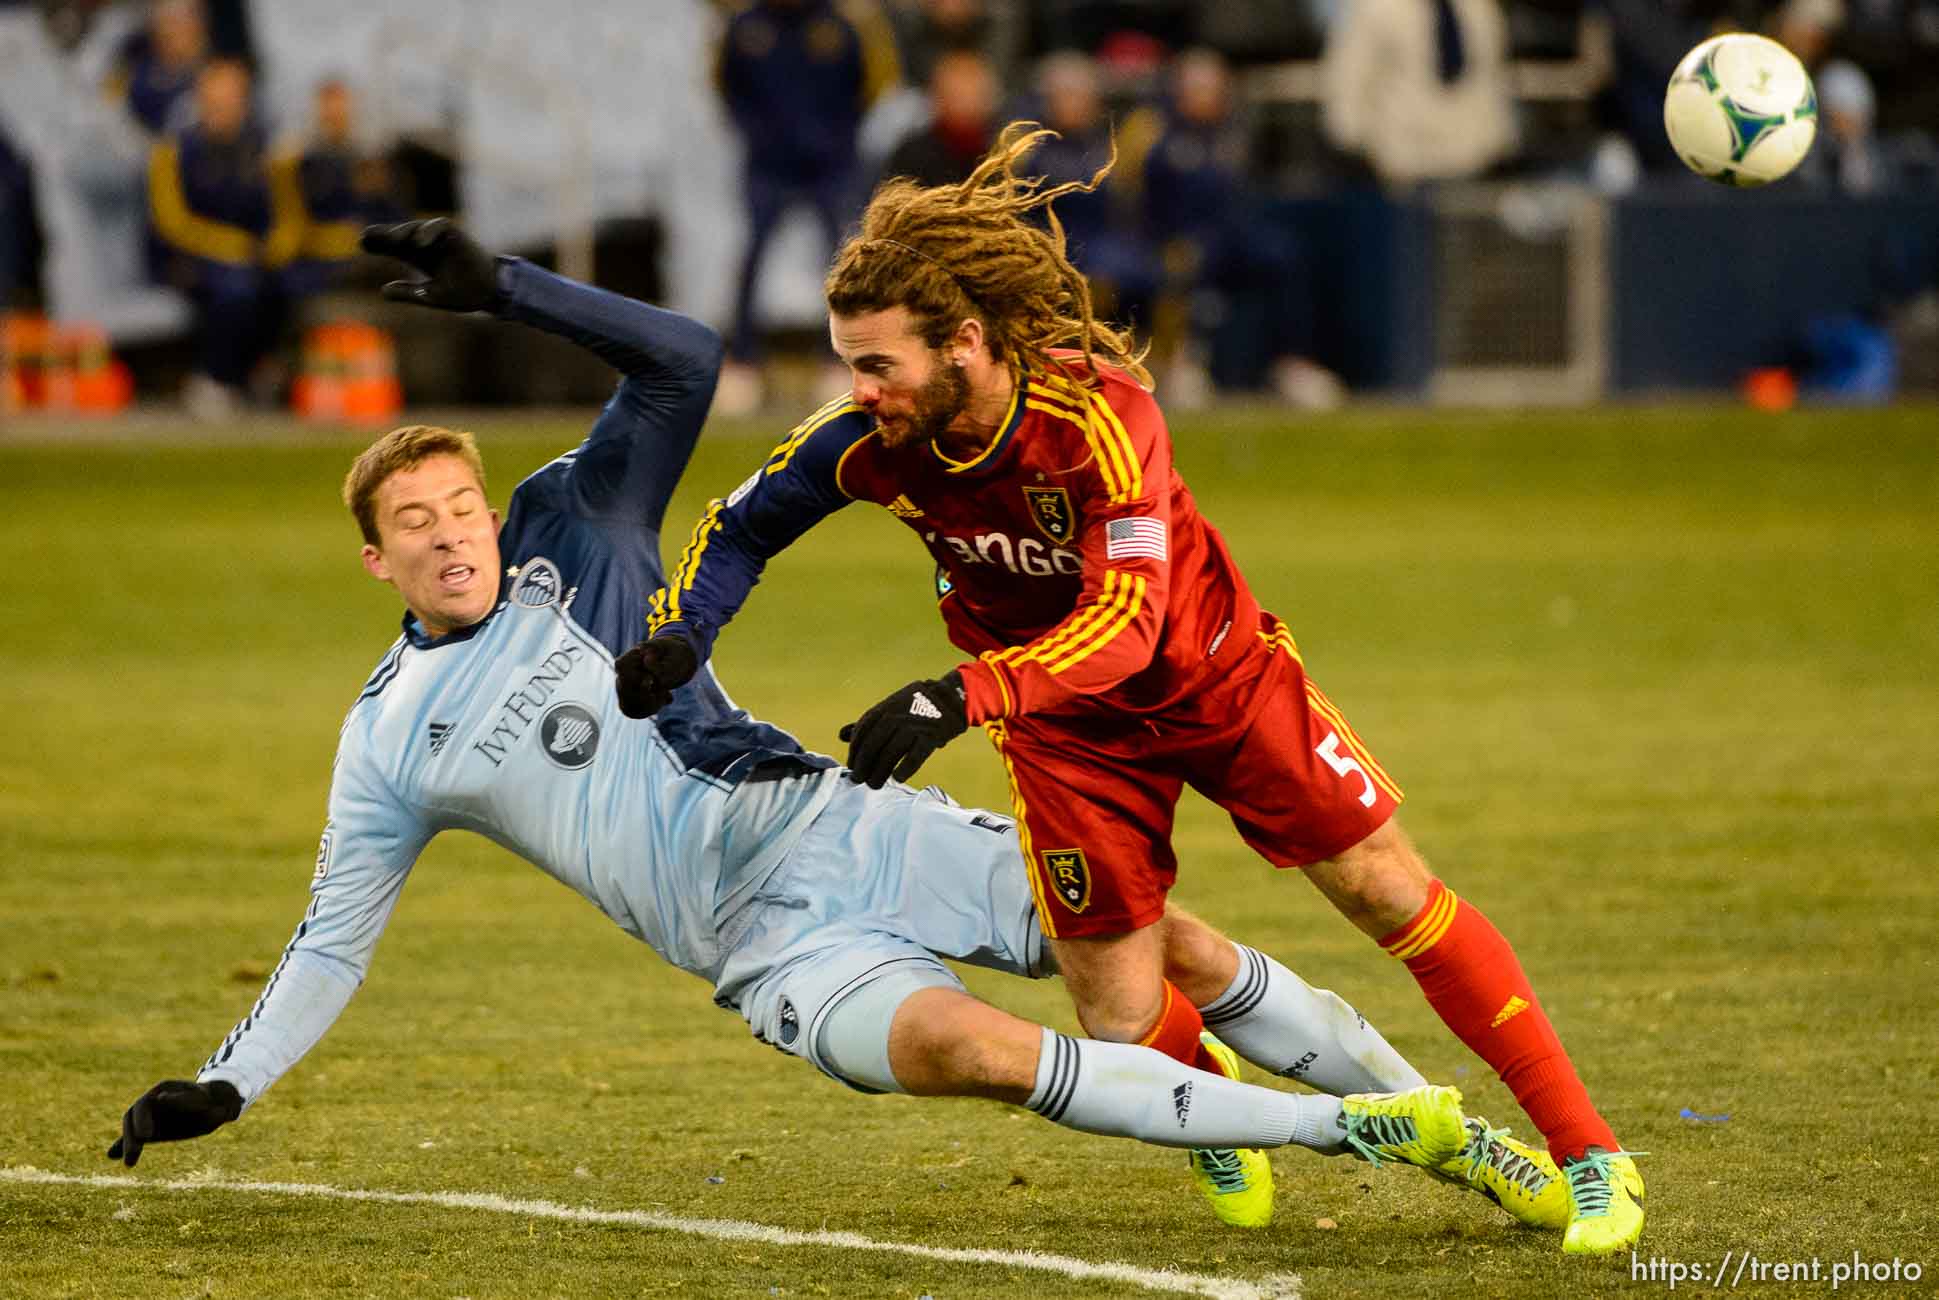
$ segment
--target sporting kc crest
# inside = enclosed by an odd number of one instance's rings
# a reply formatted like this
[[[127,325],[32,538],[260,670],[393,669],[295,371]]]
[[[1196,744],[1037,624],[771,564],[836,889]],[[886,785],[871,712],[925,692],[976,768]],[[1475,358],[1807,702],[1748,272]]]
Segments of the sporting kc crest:
[[[1061,545],[1070,540],[1074,527],[1074,516],[1070,501],[1065,489],[1058,487],[1023,486],[1022,490],[1026,497],[1033,522],[1054,542]]]
[[[557,569],[548,559],[534,557],[518,570],[516,584],[512,590],[512,598],[517,604],[530,608],[543,608],[559,599],[561,584]]]
[[[1046,874],[1053,889],[1072,912],[1082,913],[1090,903],[1091,877],[1085,855],[1081,848],[1043,850],[1041,854]]]

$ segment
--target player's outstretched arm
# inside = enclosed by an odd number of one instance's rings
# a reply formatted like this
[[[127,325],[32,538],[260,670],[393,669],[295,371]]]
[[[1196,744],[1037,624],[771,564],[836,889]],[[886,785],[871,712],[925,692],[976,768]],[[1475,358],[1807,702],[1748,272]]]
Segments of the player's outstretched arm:
[[[203,1136],[238,1117],[242,1108],[242,1096],[232,1084],[223,1079],[202,1083],[176,1079],[159,1082],[135,1101],[123,1115],[121,1134],[106,1151],[107,1158],[121,1160],[128,1168],[136,1165],[146,1144],[190,1139]]]
[[[648,599],[647,640],[621,657],[617,670],[621,710],[636,718],[648,716],[670,701],[672,690],[689,679],[710,654],[717,635],[731,621],[761,577],[767,562],[823,519],[852,502],[838,480],[841,458],[872,429],[872,421],[854,404],[838,398],[798,424],[762,464],[728,496],[712,501],[701,515],[666,585]]]
[[[655,533],[707,415],[725,347],[717,332],[699,321],[551,273],[515,257],[495,257],[448,219],[436,218],[367,228],[361,241],[365,251],[406,263],[418,276],[388,283],[382,290],[387,299],[458,312],[485,312],[563,337],[595,354],[622,374],[622,383],[570,463],[569,476],[579,513],[639,523]]]

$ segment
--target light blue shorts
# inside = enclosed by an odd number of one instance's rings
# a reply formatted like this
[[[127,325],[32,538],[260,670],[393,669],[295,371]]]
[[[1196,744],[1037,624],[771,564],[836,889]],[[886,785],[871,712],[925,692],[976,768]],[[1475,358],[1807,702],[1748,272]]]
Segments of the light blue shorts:
[[[939,957],[1037,979],[1055,973],[1042,938],[1013,823],[1007,816],[959,807],[934,787],[920,792],[894,783],[877,792],[843,778],[841,788],[746,907],[728,921],[722,936],[727,952],[716,988],[716,1001],[743,1014],[756,1037],[863,1091],[890,1091],[895,1085],[887,1064],[887,1036],[894,1010],[907,995],[923,987],[964,987]],[[867,1014],[846,1016],[831,1030],[830,1015],[845,1002]]]

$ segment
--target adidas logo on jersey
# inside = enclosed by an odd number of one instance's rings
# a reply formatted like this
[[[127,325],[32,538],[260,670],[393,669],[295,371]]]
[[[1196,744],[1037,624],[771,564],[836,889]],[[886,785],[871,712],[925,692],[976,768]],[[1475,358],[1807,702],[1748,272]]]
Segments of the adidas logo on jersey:
[[[942,715],[940,710],[921,692],[917,692],[911,700],[910,709],[911,714],[917,717],[931,720],[940,719]]]
[[[428,732],[430,753],[435,756],[441,752],[454,728],[454,724],[446,722],[434,722],[430,724]]]
[[[906,495],[897,495],[893,501],[889,502],[886,508],[897,517],[905,519],[919,519],[923,517],[923,511],[910,500]]]

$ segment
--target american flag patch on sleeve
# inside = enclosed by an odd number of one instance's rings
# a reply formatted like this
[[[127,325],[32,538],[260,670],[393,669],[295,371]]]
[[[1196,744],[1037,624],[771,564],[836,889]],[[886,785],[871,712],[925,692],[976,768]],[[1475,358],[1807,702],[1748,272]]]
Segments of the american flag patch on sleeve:
[[[1107,522],[1107,560],[1120,560],[1138,558],[1149,558],[1163,562],[1167,560],[1166,524],[1162,519],[1155,517],[1115,519]]]

